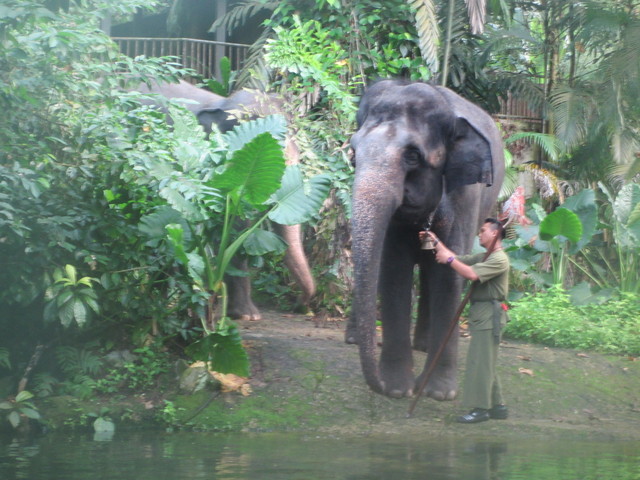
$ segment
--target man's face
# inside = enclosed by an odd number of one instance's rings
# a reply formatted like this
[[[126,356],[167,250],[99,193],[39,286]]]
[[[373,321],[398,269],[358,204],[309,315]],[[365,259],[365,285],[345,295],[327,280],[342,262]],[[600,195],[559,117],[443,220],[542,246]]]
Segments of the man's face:
[[[478,235],[479,239],[479,242],[482,247],[486,248],[490,247],[492,243],[494,238],[498,233],[496,229],[494,229],[492,223],[484,223],[481,228]]]

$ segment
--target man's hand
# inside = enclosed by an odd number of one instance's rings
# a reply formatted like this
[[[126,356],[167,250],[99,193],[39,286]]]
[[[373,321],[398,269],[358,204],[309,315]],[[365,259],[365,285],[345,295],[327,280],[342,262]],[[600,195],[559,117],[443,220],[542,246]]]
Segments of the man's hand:
[[[446,247],[438,238],[433,232],[429,231],[422,231],[418,233],[422,242],[426,236],[430,237],[434,244],[435,248],[435,257],[437,262],[442,264],[447,263],[447,260],[451,257],[455,257],[455,254]]]

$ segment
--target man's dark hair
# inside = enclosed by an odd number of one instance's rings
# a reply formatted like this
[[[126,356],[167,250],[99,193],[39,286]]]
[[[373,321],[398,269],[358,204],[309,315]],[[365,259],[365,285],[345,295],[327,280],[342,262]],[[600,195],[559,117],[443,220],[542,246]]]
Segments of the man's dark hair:
[[[504,239],[506,234],[504,227],[502,223],[502,222],[495,218],[489,217],[491,218],[486,218],[483,223],[488,223],[492,225],[492,229],[494,230],[498,230],[500,233],[502,239]]]

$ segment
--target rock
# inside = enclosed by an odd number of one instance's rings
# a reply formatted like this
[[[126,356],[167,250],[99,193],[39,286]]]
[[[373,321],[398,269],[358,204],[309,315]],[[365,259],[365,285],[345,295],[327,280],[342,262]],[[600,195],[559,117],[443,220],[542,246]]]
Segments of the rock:
[[[209,370],[204,362],[197,362],[191,365],[190,365],[180,374],[179,381],[180,391],[185,394],[192,394],[206,388],[211,385],[218,385],[218,382],[214,379]]]

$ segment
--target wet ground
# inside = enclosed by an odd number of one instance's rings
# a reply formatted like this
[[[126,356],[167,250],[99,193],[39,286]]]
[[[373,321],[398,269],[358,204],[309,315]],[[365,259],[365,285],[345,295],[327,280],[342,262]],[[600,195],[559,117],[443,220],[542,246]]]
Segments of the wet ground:
[[[474,429],[476,433],[526,435],[558,435],[579,433],[585,436],[610,436],[617,439],[640,439],[640,361],[634,358],[601,355],[591,352],[549,348],[505,339],[501,347],[499,370],[510,412],[508,421],[495,420],[475,425],[456,425],[454,418],[464,411],[458,401],[438,402],[422,396],[411,418],[406,418],[412,399],[390,399],[370,392],[361,375],[357,347],[343,343],[344,321],[313,318],[267,311],[262,321],[239,323],[252,361],[251,395],[245,397],[236,392],[219,396],[188,423],[205,429],[222,420],[228,430],[250,431],[311,430],[349,434],[403,433],[431,431],[454,433]],[[464,374],[464,360],[470,338],[464,337],[460,339],[460,379]],[[191,411],[204,397],[196,398],[181,404]],[[415,366],[424,366],[425,355],[414,351]]]

